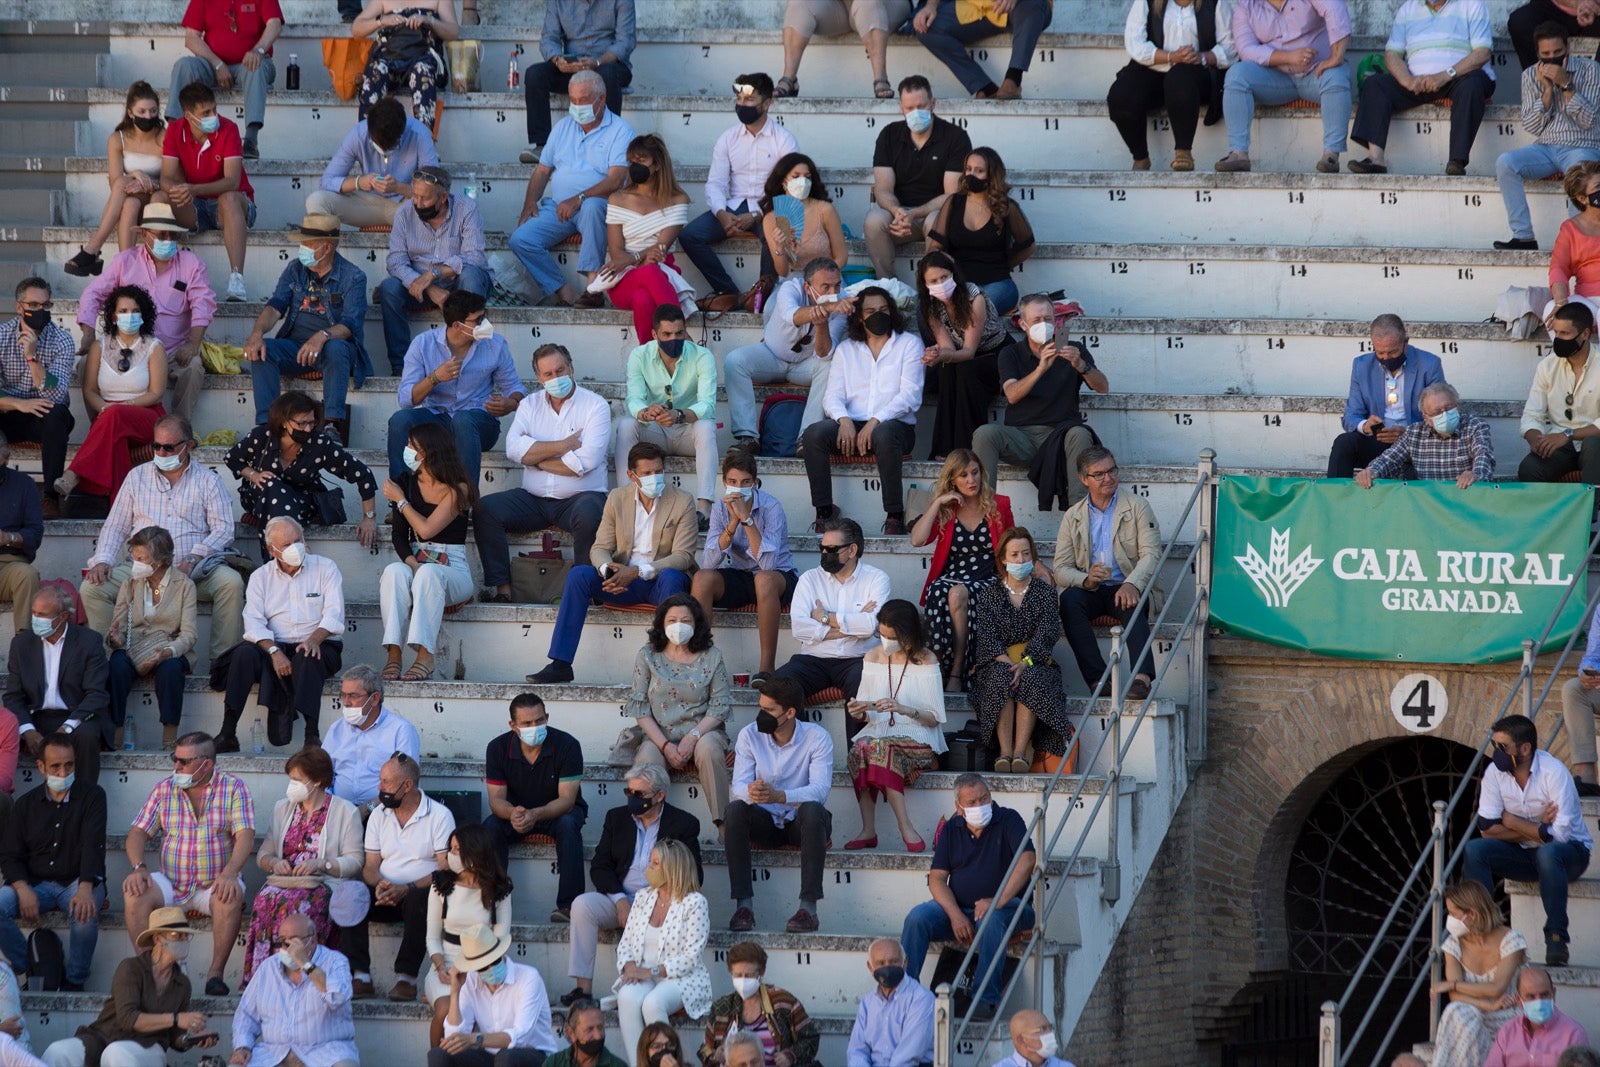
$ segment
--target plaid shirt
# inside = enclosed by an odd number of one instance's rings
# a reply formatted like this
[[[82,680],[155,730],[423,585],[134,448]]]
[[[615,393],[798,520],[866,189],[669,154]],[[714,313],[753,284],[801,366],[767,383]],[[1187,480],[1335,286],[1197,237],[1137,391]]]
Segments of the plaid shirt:
[[[0,325],[0,393],[10,397],[28,399],[44,397],[59,405],[69,403],[68,389],[75,367],[75,346],[70,334],[52,321],[40,333],[37,355],[46,370],[45,386],[42,390],[35,387],[22,349],[20,317]]]
[[[1421,480],[1452,480],[1470,468],[1479,480],[1487,480],[1492,477],[1494,466],[1492,439],[1489,425],[1482,419],[1463,411],[1456,435],[1449,437],[1440,436],[1427,421],[1410,424],[1400,438],[1367,467],[1369,474],[1375,478],[1414,477]]]
[[[206,790],[204,811],[198,820],[186,794],[167,776],[152,790],[132,826],[153,837],[158,831],[164,834],[160,848],[161,872],[170,880],[179,896],[187,896],[193,889],[210,884],[224,868],[232,852],[234,835],[240,830],[253,829],[253,802],[242,779],[216,770]]]
[[[154,524],[168,531],[173,538],[175,562],[182,563],[187,555],[205,556],[228,548],[234,537],[234,516],[232,502],[218,474],[191,457],[183,474],[174,485],[150,462],[134,467],[128,474],[97,539],[96,550],[87,563],[90,568],[101,562],[114,567],[125,557],[127,540],[135,531]]]

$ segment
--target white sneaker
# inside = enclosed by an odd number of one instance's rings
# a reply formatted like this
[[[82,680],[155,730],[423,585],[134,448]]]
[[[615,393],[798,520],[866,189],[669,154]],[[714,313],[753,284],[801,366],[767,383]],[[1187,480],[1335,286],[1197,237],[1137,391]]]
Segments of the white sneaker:
[[[235,271],[230,273],[226,294],[226,300],[232,302],[243,302],[247,299],[245,283],[242,273]]]

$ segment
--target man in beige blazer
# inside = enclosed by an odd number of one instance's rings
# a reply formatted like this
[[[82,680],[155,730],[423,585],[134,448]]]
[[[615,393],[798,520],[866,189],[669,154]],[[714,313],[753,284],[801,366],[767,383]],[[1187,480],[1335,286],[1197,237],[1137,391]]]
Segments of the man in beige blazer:
[[[628,451],[628,483],[609,492],[588,565],[575,565],[566,578],[549,651],[551,662],[542,670],[526,677],[531,684],[567,683],[574,679],[573,664],[589,604],[596,601],[610,606],[655,605],[676,594],[687,594],[695,565],[694,554],[698,530],[694,496],[666,483],[664,450],[652,443],[640,442]]]

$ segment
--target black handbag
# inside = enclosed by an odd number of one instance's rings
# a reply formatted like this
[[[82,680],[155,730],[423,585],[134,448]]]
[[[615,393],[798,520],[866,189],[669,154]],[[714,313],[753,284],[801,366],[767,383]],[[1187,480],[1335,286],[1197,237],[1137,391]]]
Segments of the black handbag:
[[[399,27],[380,35],[370,57],[387,63],[407,65],[421,61],[434,51],[434,35],[430,32],[403,27]]]
[[[347,520],[343,490],[339,488],[328,488],[319,480],[316,488],[310,492],[316,510],[319,524],[325,526],[336,526],[345,524]]]

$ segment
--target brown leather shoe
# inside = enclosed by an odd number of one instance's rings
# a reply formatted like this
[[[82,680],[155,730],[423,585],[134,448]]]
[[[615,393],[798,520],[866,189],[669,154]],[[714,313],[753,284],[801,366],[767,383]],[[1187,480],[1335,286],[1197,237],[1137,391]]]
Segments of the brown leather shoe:
[[[396,981],[388,993],[388,1000],[396,1002],[409,1002],[417,1000],[417,987],[415,982],[403,978]]]
[[[355,1000],[374,998],[376,994],[374,985],[370,979],[353,979],[352,984],[351,998]]]
[[[1015,100],[1022,98],[1022,92],[1020,84],[1009,78],[1005,78],[993,98],[999,100]]]
[[[755,917],[752,909],[745,907],[740,907],[733,913],[728,926],[730,931],[739,932],[749,931],[753,929],[755,924]]]
[[[818,916],[812,911],[808,911],[802,908],[797,910],[795,914],[787,921],[785,929],[787,933],[800,933],[815,932],[819,926]]]
[[[1134,701],[1144,701],[1149,697],[1151,690],[1150,682],[1142,676],[1136,676],[1129,684],[1126,694],[1126,699]]]

